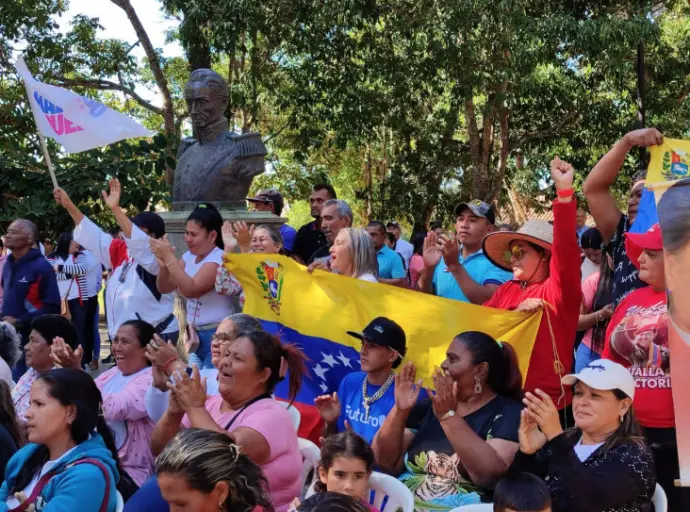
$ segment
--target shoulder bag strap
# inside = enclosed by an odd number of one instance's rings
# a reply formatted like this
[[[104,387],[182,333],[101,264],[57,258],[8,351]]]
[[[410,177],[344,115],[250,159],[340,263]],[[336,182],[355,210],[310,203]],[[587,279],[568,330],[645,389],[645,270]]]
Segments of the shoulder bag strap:
[[[44,475],[39,479],[30,496],[16,508],[10,510],[9,512],[25,512],[29,506],[33,504],[38,498],[40,494],[51,479],[56,475],[63,471],[80,464],[92,464],[96,466],[103,472],[105,479],[106,487],[103,501],[98,512],[107,512],[110,494],[111,493],[109,472],[100,460],[89,458],[84,458],[67,465],[59,471],[50,471]]]
[[[272,397],[268,394],[264,394],[257,397],[251,400],[240,409],[233,417],[224,428],[227,432],[234,423],[239,416],[241,414],[249,407],[255,403],[263,399],[270,398]]]

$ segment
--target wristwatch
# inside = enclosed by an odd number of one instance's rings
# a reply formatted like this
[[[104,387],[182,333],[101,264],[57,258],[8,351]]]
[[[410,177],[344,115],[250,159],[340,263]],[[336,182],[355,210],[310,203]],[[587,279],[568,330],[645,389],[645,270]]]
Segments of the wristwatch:
[[[440,422],[442,422],[450,418],[454,417],[456,413],[455,410],[450,410],[439,419]]]

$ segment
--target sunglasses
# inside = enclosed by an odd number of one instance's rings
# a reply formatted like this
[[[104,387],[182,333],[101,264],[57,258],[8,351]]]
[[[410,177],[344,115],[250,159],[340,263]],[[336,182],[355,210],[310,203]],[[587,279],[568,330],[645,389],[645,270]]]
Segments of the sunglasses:
[[[505,251],[503,256],[506,263],[510,263],[513,258],[517,261],[521,260],[525,255],[527,251],[519,246],[512,246],[512,249]]]

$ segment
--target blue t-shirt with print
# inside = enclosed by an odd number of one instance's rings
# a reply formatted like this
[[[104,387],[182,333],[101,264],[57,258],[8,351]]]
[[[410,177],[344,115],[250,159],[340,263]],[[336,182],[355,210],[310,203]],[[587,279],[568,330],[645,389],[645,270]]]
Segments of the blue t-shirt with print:
[[[513,278],[512,273],[495,266],[484,254],[482,250],[470,255],[464,260],[462,256],[462,250],[460,250],[459,261],[472,279],[480,285],[492,284],[501,285]],[[470,302],[447,267],[445,262],[442,258],[440,263],[436,266],[432,281],[435,295],[446,298],[466,302]]]
[[[338,390],[338,395],[342,410],[337,426],[340,433],[345,430],[346,419],[354,432],[364,438],[370,444],[375,435],[381,427],[386,417],[395,404],[394,387],[392,383],[381,398],[370,405],[368,421],[365,422],[365,410],[363,406],[362,384],[366,376],[366,372],[354,372],[349,374],[342,380]],[[367,383],[367,394],[370,398],[381,388]]]
[[[403,261],[397,252],[384,245],[377,253],[377,257],[379,278],[386,279],[399,279],[407,277]]]

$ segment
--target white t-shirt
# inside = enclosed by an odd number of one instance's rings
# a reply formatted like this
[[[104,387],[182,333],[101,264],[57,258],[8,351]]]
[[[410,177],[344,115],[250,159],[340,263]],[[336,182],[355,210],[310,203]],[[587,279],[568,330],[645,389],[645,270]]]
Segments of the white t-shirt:
[[[149,418],[156,423],[161,419],[168,407],[169,401],[169,391],[162,391],[151,385],[147,391],[145,397],[145,405]],[[199,370],[201,379],[206,378],[206,392],[207,396],[213,396],[218,394],[218,370],[214,367]]]
[[[138,372],[125,376],[120,372],[118,372],[104,384],[101,392],[104,396],[121,392],[127,384],[135,378],[140,372]],[[127,427],[125,421],[116,421],[113,420],[106,422],[113,433],[117,450],[120,450],[124,444],[127,438]],[[147,370],[145,368],[139,371]]]
[[[378,283],[378,281],[374,275],[370,273],[366,273],[361,275],[357,278],[360,280],[376,283]]]
[[[599,271],[600,267],[589,259],[590,258],[585,257],[581,266],[581,282],[584,282],[585,279],[594,272]]]
[[[39,480],[43,476],[47,473],[74,450],[78,445],[63,454],[62,456],[55,460],[46,462],[43,466],[41,470],[32,480],[21,492],[26,496],[30,496]],[[9,510],[20,506],[20,502],[12,495],[7,497],[6,503]]]
[[[89,298],[98,295],[102,286],[102,267],[100,263],[92,253],[88,251],[83,251],[83,254],[86,260],[87,268],[86,280],[87,284],[87,295]]]
[[[605,443],[601,443],[589,445],[582,445],[582,440],[581,438],[574,447],[576,454],[581,462],[585,462],[596,450]]]
[[[61,299],[66,299],[70,300],[79,298],[79,285],[76,276],[69,279],[60,279],[57,281]],[[76,263],[73,255],[69,255],[65,260],[58,256],[55,257],[55,263],[59,265],[75,265]]]
[[[219,323],[228,316],[234,313],[231,300],[226,296],[220,295],[214,288],[199,298],[191,298],[187,299],[187,323],[193,326],[200,326]],[[198,263],[196,263],[196,257],[189,252],[185,253],[182,258],[185,264],[185,271],[187,275],[193,278],[205,264],[210,263],[223,264],[223,251],[217,247],[213,247],[215,248]]]
[[[0,379],[6,382],[9,386],[11,391],[14,388],[15,384],[12,377],[12,373],[10,368],[6,361],[2,358],[0,358]]]
[[[410,263],[412,257],[414,253],[414,246],[402,238],[396,241],[395,251],[402,255],[405,263],[405,269],[408,270]]]

